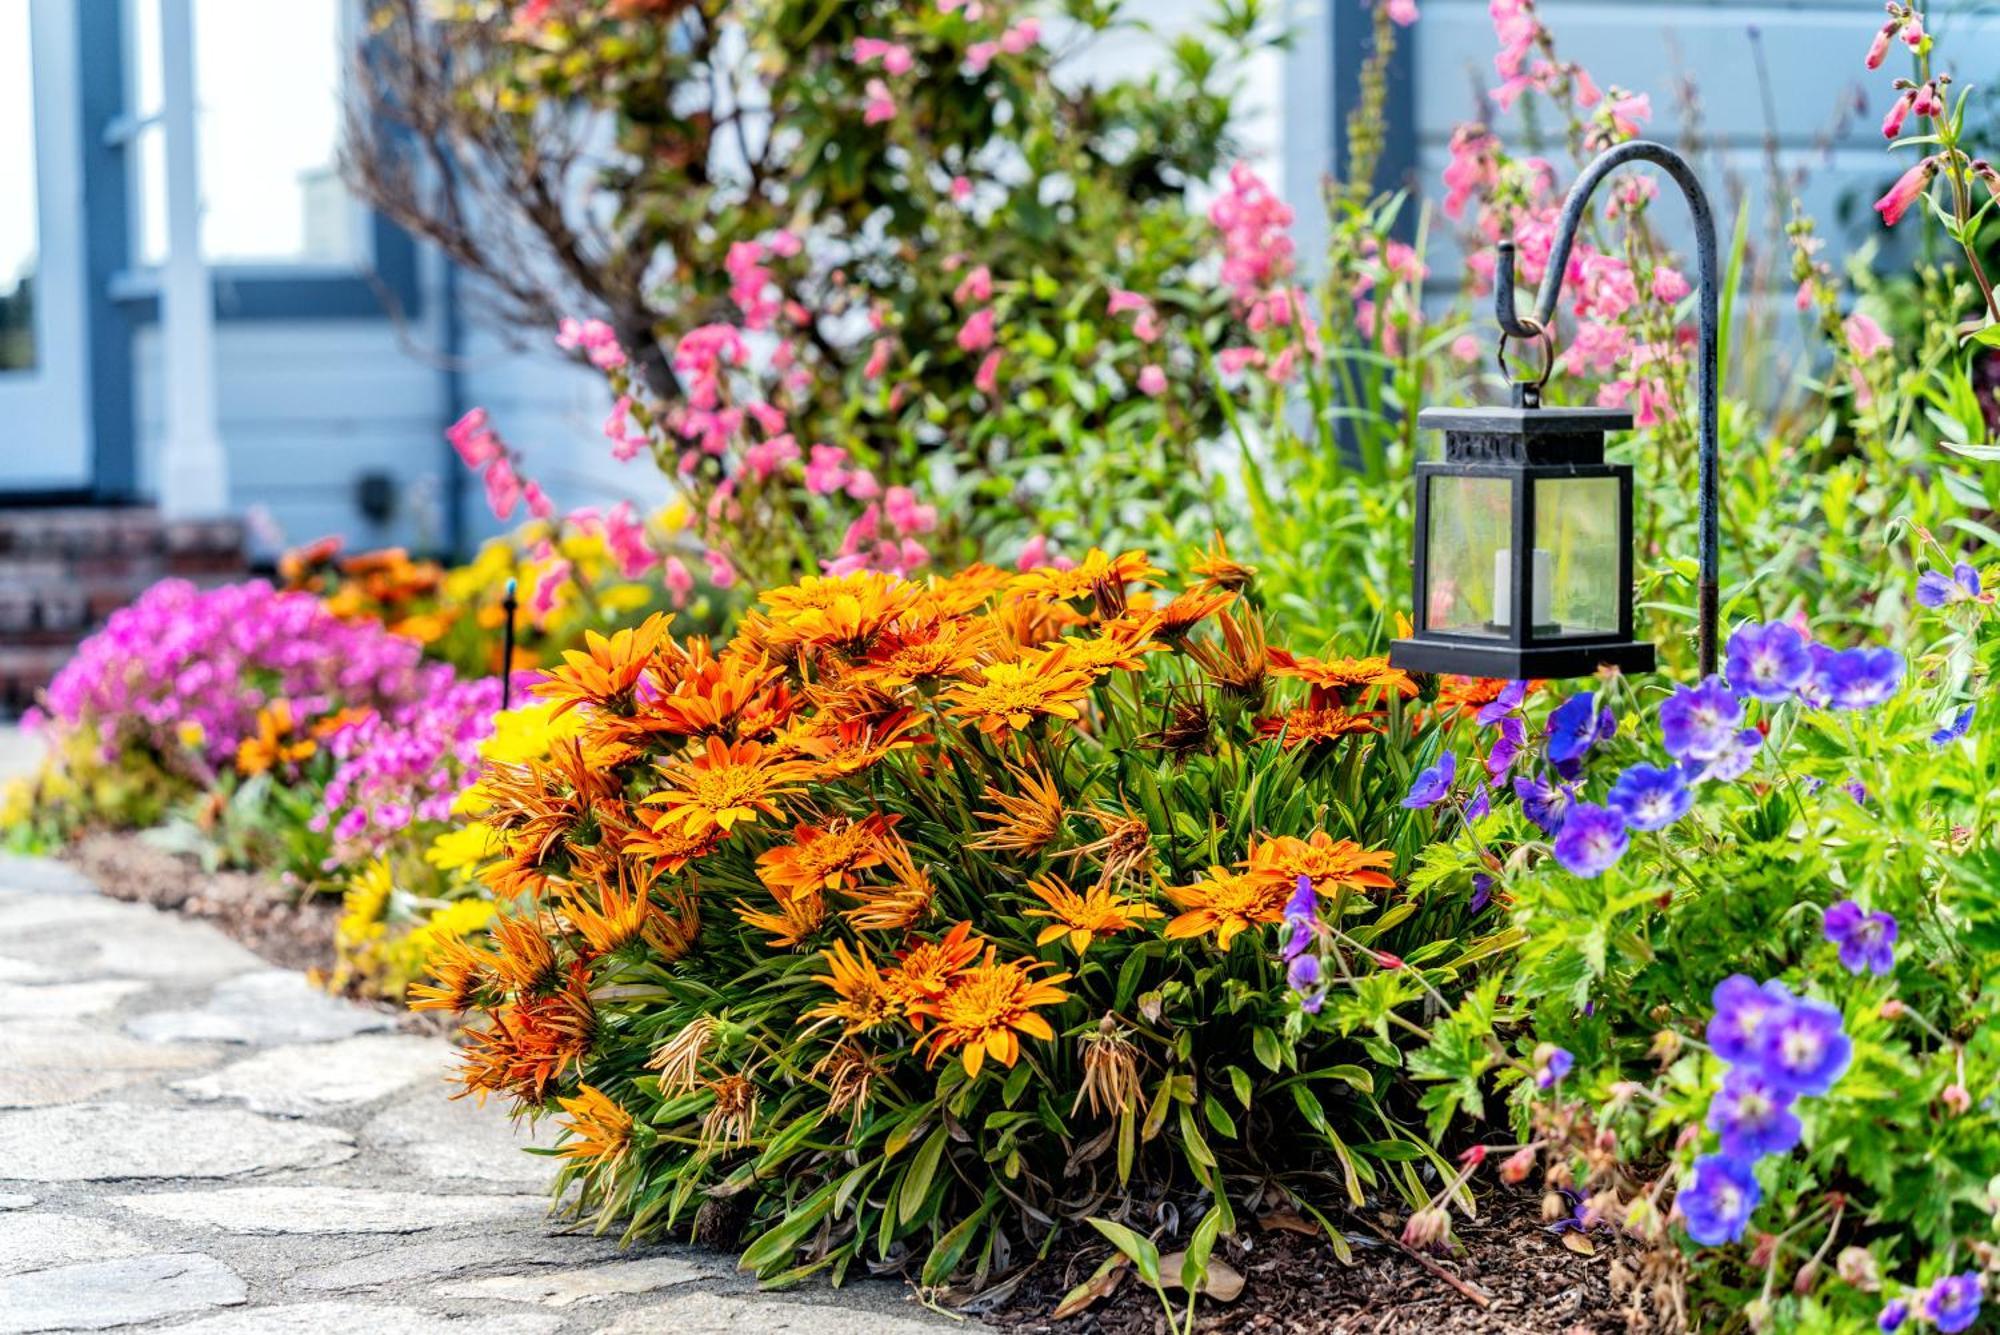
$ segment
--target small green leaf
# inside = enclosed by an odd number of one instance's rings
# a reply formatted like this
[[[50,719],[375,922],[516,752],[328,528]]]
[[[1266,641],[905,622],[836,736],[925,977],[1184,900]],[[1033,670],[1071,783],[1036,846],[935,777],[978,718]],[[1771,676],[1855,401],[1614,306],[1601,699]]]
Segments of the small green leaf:
[[[1143,1279],[1155,1289],[1161,1288],[1160,1254],[1155,1244],[1124,1225],[1105,1219],[1090,1216],[1086,1221],[1128,1258]]]
[[[945,1146],[947,1131],[945,1126],[939,1125],[924,1142],[917,1152],[903,1178],[898,1196],[897,1213],[899,1222],[907,1224],[917,1216],[928,1195]]]

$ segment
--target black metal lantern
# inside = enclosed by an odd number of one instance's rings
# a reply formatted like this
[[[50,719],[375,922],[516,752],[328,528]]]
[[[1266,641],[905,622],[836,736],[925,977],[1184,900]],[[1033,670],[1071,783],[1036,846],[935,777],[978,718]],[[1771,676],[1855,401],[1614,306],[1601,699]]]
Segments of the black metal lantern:
[[[1589,408],[1543,408],[1525,403],[1514,407],[1425,410],[1419,427],[1444,431],[1444,459],[1416,465],[1415,613],[1413,634],[1391,644],[1391,663],[1402,669],[1512,679],[1588,676],[1603,664],[1634,673],[1655,667],[1655,646],[1633,640],[1633,468],[1604,460],[1604,434],[1633,427],[1630,412]]]
[[[1494,294],[1503,372],[1507,338],[1538,339],[1546,352],[1540,382],[1514,383],[1512,408],[1424,410],[1418,425],[1445,431],[1444,461],[1417,465],[1414,630],[1391,645],[1390,663],[1406,670],[1511,679],[1581,677],[1605,666],[1644,672],[1656,666],[1655,646],[1633,640],[1633,469],[1604,462],[1604,434],[1633,427],[1630,413],[1589,408],[1543,408],[1540,395],[1553,359],[1550,334],[1575,238],[1594,188],[1615,169],[1634,161],[1659,167],[1681,188],[1693,214],[1699,269],[1698,319],[1699,583],[1696,592],[1699,666],[1703,677],[1716,672],[1719,607],[1719,272],[1714,217],[1704,190],[1685,158],[1661,144],[1634,140],[1609,149],[1587,166],[1566,197],[1533,314],[1516,312],[1513,244],[1500,242]]]

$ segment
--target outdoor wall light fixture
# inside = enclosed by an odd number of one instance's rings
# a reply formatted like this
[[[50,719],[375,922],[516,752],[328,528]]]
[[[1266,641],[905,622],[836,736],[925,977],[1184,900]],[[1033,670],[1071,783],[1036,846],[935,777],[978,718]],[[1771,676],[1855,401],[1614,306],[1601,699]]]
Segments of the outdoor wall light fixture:
[[[1534,312],[1524,319],[1515,312],[1514,245],[1502,241],[1495,275],[1502,370],[1509,338],[1536,340],[1543,350],[1539,378],[1513,381],[1510,407],[1423,410],[1418,425],[1445,432],[1444,459],[1416,465],[1415,593],[1413,633],[1391,643],[1390,663],[1405,670],[1521,680],[1586,676],[1607,665],[1629,672],[1651,671],[1657,661],[1654,644],[1634,640],[1633,559],[1633,468],[1604,461],[1604,434],[1633,427],[1632,414],[1621,410],[1543,407],[1542,396],[1555,356],[1551,332],[1569,255],[1592,193],[1605,176],[1630,161],[1650,162],[1662,168],[1684,192],[1693,212],[1699,263],[1699,656],[1702,675],[1715,672],[1719,577],[1717,355],[1719,294],[1714,220],[1707,196],[1685,158],[1661,144],[1635,140],[1607,151],[1590,164],[1569,192]]]

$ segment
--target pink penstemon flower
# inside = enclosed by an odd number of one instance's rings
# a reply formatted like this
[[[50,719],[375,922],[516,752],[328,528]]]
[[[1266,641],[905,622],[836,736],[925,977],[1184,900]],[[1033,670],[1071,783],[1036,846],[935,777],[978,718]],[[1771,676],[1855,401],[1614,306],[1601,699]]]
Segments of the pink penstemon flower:
[[[679,555],[669,555],[663,564],[663,582],[675,607],[683,609],[691,598],[695,585],[694,577]]]
[[[975,374],[974,381],[975,388],[980,392],[990,397],[997,393],[999,370],[1004,356],[1000,350],[996,349],[989,352],[983,359]]]
[[[960,306],[990,301],[993,293],[993,281],[989,267],[982,264],[969,271],[953,291],[953,302]]]
[[[863,115],[864,124],[870,126],[881,124],[895,119],[898,113],[898,107],[886,83],[878,78],[870,78],[864,88],[866,98]]]
[[[1893,348],[1893,340],[1871,316],[1857,311],[1847,316],[1842,323],[1843,332],[1851,352],[1857,359],[1865,361]]]
[[[1916,201],[1923,197],[1939,168],[1939,160],[1934,156],[1925,158],[1907,170],[1873,206],[1887,226],[1895,226]]]
[[[997,314],[993,307],[985,307],[968,317],[956,335],[957,346],[966,353],[980,352],[994,345]]]
[[[1140,392],[1150,397],[1159,397],[1165,393],[1168,387],[1168,380],[1162,368],[1152,363],[1141,368],[1136,379],[1136,385]]]
[[[907,46],[886,40],[866,37],[855,37],[851,47],[851,58],[857,64],[865,65],[880,61],[885,72],[894,78],[908,73],[913,66],[913,55]]]

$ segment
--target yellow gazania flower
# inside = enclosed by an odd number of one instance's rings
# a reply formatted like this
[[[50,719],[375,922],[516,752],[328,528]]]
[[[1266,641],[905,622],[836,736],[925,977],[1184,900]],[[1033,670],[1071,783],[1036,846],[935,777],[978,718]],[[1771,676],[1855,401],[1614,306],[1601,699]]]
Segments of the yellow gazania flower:
[[[558,714],[585,703],[621,714],[629,710],[639,678],[663,656],[680,653],[669,635],[673,615],[657,612],[639,626],[620,629],[608,638],[593,630],[585,631],[585,648],[564,651],[564,664],[552,670],[531,688],[536,695],[553,703]]]
[[[768,624],[761,628],[764,639],[774,647],[802,646],[807,648],[862,651],[917,597],[918,587],[897,576],[878,571],[859,571],[840,576],[806,576],[796,584],[767,591],[760,596]]]
[[[736,825],[756,822],[761,817],[781,814],[776,799],[796,791],[796,781],[805,776],[799,763],[778,759],[757,742],[731,744],[711,735],[697,758],[677,761],[662,768],[663,788],[645,799],[648,804],[664,806],[664,814],[653,823],[654,829],[674,828],[689,836],[699,836],[712,829],[727,835]]]
[[[1044,567],[1020,573],[1010,583],[1009,590],[1064,601],[1075,601],[1091,596],[1101,587],[1122,587],[1135,582],[1152,582],[1163,573],[1151,565],[1145,552],[1132,549],[1114,557],[1094,546],[1079,563],[1067,570]]]
[[[561,896],[562,915],[595,955],[607,955],[640,938],[652,912],[647,883],[635,877],[632,864],[624,858],[613,858],[608,866],[601,864],[592,867],[587,887],[564,883]]]
[[[280,698],[260,709],[257,719],[257,736],[240,740],[235,760],[238,771],[245,776],[260,774],[280,765],[290,765],[310,758],[318,749],[318,743],[310,738],[290,740],[296,727],[289,700]]]
[[[989,664],[981,669],[981,680],[947,690],[953,715],[973,722],[983,731],[1002,741],[1044,716],[1075,720],[1081,717],[1080,703],[1093,683],[1092,673],[1070,666],[1064,646],[1031,653],[1017,661]]]
[[[1238,865],[1275,886],[1290,891],[1301,874],[1311,877],[1318,894],[1344,889],[1393,889],[1396,881],[1382,869],[1394,865],[1394,854],[1386,850],[1365,850],[1351,841],[1334,839],[1324,831],[1315,831],[1306,839],[1289,836],[1253,840],[1246,860]]]
[[[820,927],[825,915],[824,900],[817,896],[802,896],[781,901],[775,914],[755,909],[740,900],[736,903],[738,918],[751,927],[771,934],[769,944],[778,949],[793,949],[803,944]]]
[[[975,676],[981,656],[993,642],[993,627],[987,620],[929,619],[892,628],[878,639],[863,662],[856,667],[855,676],[875,686],[889,690],[927,682]]]
[[[492,975],[510,992],[527,993],[540,990],[557,976],[558,966],[553,947],[537,915],[523,917],[503,916],[493,923],[490,934],[496,953],[491,968]]]
[[[1185,910],[1166,925],[1164,935],[1172,940],[1214,933],[1221,948],[1227,951],[1237,934],[1255,925],[1281,922],[1289,889],[1253,874],[1236,872],[1215,865],[1208,876],[1187,887],[1170,887],[1164,892],[1171,901]]]
[[[996,962],[994,948],[989,945],[983,962],[958,974],[941,997],[911,1006],[911,1015],[932,1018],[937,1024],[922,1043],[931,1061],[956,1048],[968,1077],[977,1077],[987,1056],[1010,1068],[1019,1057],[1019,1034],[1052,1042],[1055,1032],[1035,1008],[1059,1004],[1069,998],[1059,985],[1072,977],[1066,972],[1035,978],[1033,971],[1044,966],[1027,959],[1001,964]]]
[[[804,824],[795,829],[793,842],[773,847],[757,857],[757,872],[760,879],[779,901],[828,891],[843,890],[854,883],[856,874],[884,862],[884,844],[893,820],[874,814],[858,822],[840,816],[819,827]]]
[[[453,827],[437,836],[423,853],[425,861],[441,870],[449,872],[470,870],[505,851],[505,841],[496,830],[480,821]]]
[[[1028,889],[1048,907],[1026,910],[1023,916],[1053,920],[1036,936],[1037,947],[1066,936],[1071,949],[1080,957],[1096,937],[1115,935],[1145,921],[1164,917],[1162,911],[1151,904],[1117,897],[1103,881],[1080,896],[1057,876],[1030,879]]]
[[[621,1157],[629,1147],[634,1118],[601,1091],[586,1084],[580,1086],[577,1098],[557,1098],[562,1111],[561,1119],[572,1136],[558,1151],[561,1157],[597,1164],[608,1164]]]
[[[1165,651],[1167,646],[1153,638],[1158,626],[1157,617],[1149,616],[1106,623],[1097,635],[1086,639],[1072,636],[1064,637],[1065,660],[1070,666],[1096,674],[1115,670],[1131,672],[1144,669],[1144,655]]]
[[[827,1018],[839,1021],[849,1036],[901,1018],[902,1007],[879,967],[871,960],[864,945],[851,952],[844,943],[836,941],[824,954],[831,973],[813,977],[834,990],[838,998],[804,1012],[807,1019]]]

